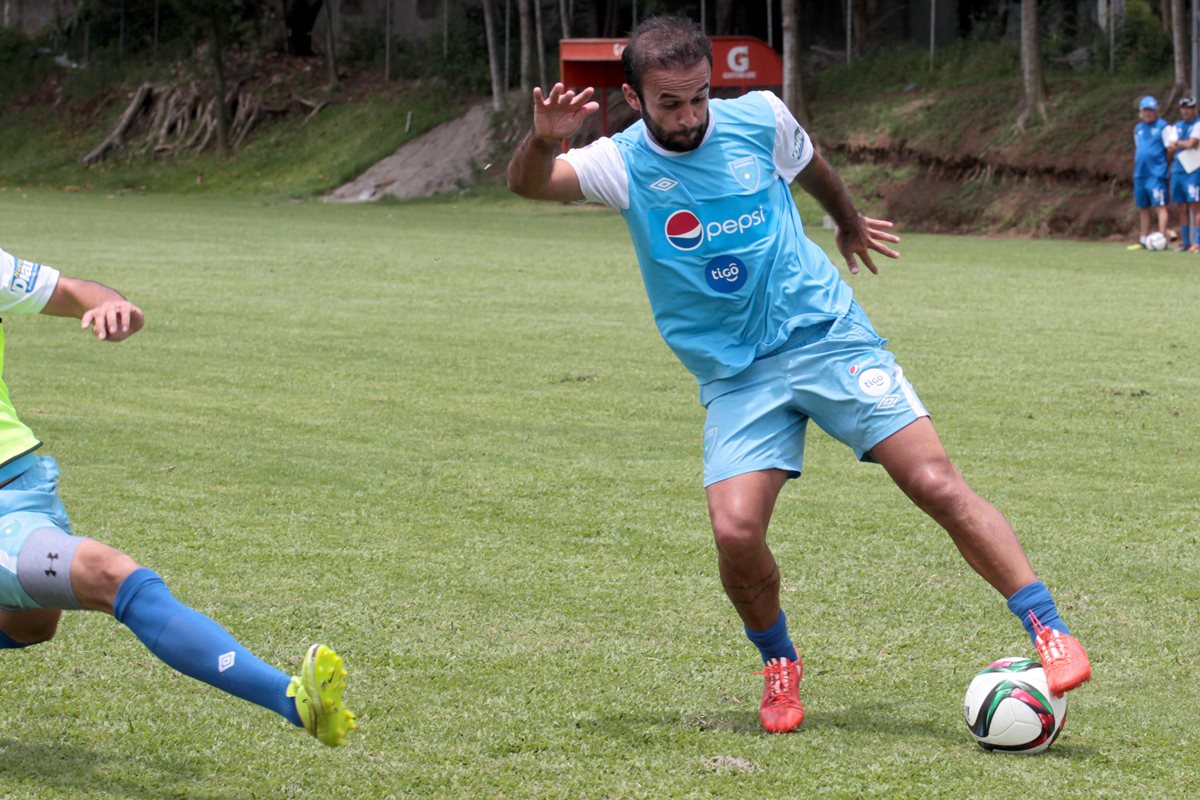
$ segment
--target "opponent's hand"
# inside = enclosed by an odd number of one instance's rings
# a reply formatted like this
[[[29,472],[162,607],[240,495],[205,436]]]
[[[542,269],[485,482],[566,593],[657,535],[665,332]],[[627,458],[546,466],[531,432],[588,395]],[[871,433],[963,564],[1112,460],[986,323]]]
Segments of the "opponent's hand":
[[[123,299],[107,301],[85,312],[81,318],[81,328],[91,327],[93,334],[100,340],[118,342],[128,338],[141,329],[144,324],[144,315],[141,309],[129,301]]]
[[[560,81],[554,85],[547,96],[543,95],[541,87],[533,88],[534,108],[533,131],[535,135],[547,140],[558,140],[570,137],[580,129],[587,117],[599,109],[599,103],[590,100],[595,90],[590,86],[577,93],[573,90],[567,90]]]
[[[883,243],[897,243],[901,238],[889,232],[893,225],[891,221],[875,219],[859,215],[860,224],[849,230],[839,227],[835,234],[836,245],[846,261],[851,274],[859,274],[858,260],[860,257],[872,274],[878,274],[878,269],[873,262],[869,251],[873,250],[893,259],[899,258],[900,253]]]

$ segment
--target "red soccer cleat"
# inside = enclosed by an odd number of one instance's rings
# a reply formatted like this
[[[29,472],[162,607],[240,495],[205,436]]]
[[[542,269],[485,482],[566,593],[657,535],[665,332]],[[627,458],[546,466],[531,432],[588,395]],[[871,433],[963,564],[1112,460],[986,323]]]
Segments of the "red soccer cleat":
[[[1050,692],[1057,696],[1061,696],[1090,679],[1091,669],[1087,654],[1081,644],[1072,636],[1044,626],[1031,610],[1029,616],[1036,633],[1035,646],[1042,664]]]
[[[760,719],[765,730],[772,733],[787,733],[799,727],[803,721],[804,713],[803,706],[799,696],[799,684],[802,678],[803,668],[801,661],[793,661],[785,657],[772,659],[765,664],[762,673],[765,685],[760,710]]]

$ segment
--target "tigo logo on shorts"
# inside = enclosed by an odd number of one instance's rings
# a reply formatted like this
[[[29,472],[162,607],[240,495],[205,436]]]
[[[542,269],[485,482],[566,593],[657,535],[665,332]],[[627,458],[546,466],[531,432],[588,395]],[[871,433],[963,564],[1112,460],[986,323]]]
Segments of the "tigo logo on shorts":
[[[874,397],[880,397],[888,392],[892,386],[892,378],[885,372],[877,367],[864,371],[859,378],[859,387],[866,395]]]

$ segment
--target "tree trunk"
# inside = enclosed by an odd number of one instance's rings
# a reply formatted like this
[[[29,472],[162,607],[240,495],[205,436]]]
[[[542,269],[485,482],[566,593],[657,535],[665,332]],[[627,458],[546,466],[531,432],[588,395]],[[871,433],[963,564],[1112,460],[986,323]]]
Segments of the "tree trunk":
[[[210,9],[209,22],[209,47],[214,76],[217,132],[217,147],[222,154],[228,154],[230,150],[230,115],[225,96],[226,92],[223,57],[224,42],[221,23],[221,12],[217,4],[213,4]]]
[[[727,35],[733,33],[733,20],[734,4],[733,0],[716,0],[715,6],[716,20],[715,28],[717,35]]]
[[[490,70],[493,100],[492,105],[495,112],[501,111],[504,104],[504,88],[502,83],[499,54],[497,48],[495,30],[496,24],[493,0],[482,0]]]
[[[531,91],[534,80],[534,41],[533,16],[531,8],[531,0],[518,0],[519,40],[519,87],[523,95],[528,95]]]
[[[797,119],[807,130],[811,125],[811,119],[803,91],[800,58],[800,27],[798,23],[798,0],[782,0],[783,76],[783,101]]]
[[[571,38],[571,23],[567,0],[559,0],[559,11],[561,24],[562,38],[564,39]]]
[[[542,18],[542,0],[532,0],[534,4],[534,25],[536,34],[535,39],[539,85],[543,87],[547,87],[547,76],[545,62],[545,49]]]
[[[1024,95],[1020,113],[1015,125],[1017,131],[1023,131],[1026,123],[1031,115],[1035,113],[1044,121],[1046,119],[1045,100],[1046,91],[1045,87],[1037,9],[1037,0],[1021,0],[1021,60],[1024,90]]]
[[[1172,36],[1174,55],[1175,81],[1168,103],[1172,105],[1182,96],[1191,94],[1193,89],[1189,87],[1188,51],[1190,38],[1188,29],[1187,15],[1185,9],[1185,0],[1171,0],[1172,30]]]
[[[329,91],[335,91],[338,87],[338,72],[336,54],[336,12],[337,0],[325,0],[325,6],[327,14],[326,22],[327,33],[326,37],[327,53],[327,60],[329,72]]]

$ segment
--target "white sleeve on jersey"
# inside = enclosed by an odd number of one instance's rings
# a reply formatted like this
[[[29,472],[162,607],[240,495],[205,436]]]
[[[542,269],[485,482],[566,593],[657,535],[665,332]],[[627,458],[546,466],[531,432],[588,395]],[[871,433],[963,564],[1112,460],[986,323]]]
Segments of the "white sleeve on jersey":
[[[1178,132],[1175,125],[1171,124],[1167,124],[1162,131],[1161,136],[1163,144],[1168,147],[1176,143],[1179,139]]]
[[[774,112],[776,120],[776,131],[774,157],[777,172],[789,184],[811,161],[814,152],[811,139],[783,102],[773,93],[769,91],[759,92],[768,102]]]
[[[557,157],[564,160],[573,167],[578,177],[581,191],[586,200],[620,210],[629,209],[630,201],[628,185],[628,176],[623,158],[615,143],[609,137],[604,137],[582,148],[573,149]]]
[[[16,258],[0,248],[0,312],[23,313],[38,313],[43,309],[50,298],[57,284],[60,274],[55,268]]]

